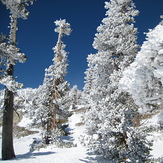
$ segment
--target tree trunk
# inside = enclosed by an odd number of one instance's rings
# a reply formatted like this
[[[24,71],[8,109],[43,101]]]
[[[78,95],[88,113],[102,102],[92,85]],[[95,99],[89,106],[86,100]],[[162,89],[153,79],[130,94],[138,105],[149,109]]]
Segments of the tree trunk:
[[[13,145],[13,114],[14,110],[13,105],[13,101],[14,95],[13,97],[13,92],[5,88],[4,104],[3,119],[2,137],[2,160],[7,160],[15,158],[15,155]],[[12,45],[16,45],[16,39],[17,21],[17,16],[13,15],[11,16],[10,31],[10,36],[9,43]],[[13,77],[14,73],[14,65],[11,64],[11,58],[8,58],[8,60],[6,72],[7,75]]]
[[[8,90],[9,89],[5,88],[4,106],[3,116],[3,120],[2,137],[2,160],[7,160],[15,158],[15,155],[13,145],[13,109],[13,92]],[[8,73],[11,74],[13,74],[13,65],[10,65]]]

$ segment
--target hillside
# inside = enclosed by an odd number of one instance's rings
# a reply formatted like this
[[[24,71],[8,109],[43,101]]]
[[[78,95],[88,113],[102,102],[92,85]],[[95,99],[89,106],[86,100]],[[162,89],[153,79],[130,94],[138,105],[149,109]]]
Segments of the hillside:
[[[66,142],[73,142],[75,145],[75,147],[69,148],[58,148],[53,145],[49,145],[48,147],[44,148],[42,148],[33,152],[29,152],[30,146],[30,144],[36,139],[40,139],[40,134],[39,132],[37,133],[22,137],[18,138],[14,138],[14,143],[15,151],[17,158],[11,161],[5,161],[5,163],[17,162],[18,163],[55,163],[65,163],[65,161],[68,163],[107,163],[109,162],[105,160],[98,156],[94,155],[89,155],[89,154],[86,148],[82,146],[79,140],[80,139],[80,135],[83,135],[84,131],[84,126],[82,122],[82,115],[83,117],[82,109],[83,108],[79,107],[73,112],[73,114],[69,119],[69,127],[68,129],[71,134],[62,138]],[[163,137],[162,139],[163,132],[159,131],[160,132],[155,132],[154,131],[153,136],[149,137],[149,139],[154,140],[153,150],[151,152],[152,156],[153,154],[155,158],[163,157],[162,151],[163,143]],[[157,124],[161,117],[157,115],[156,115],[149,119],[146,119],[144,123],[149,125],[153,125],[153,126]],[[18,125],[19,126],[30,130],[32,130],[28,128],[28,124],[30,123],[30,119],[24,117]],[[40,131],[37,129],[31,129],[36,131]],[[157,163],[160,163],[160,161],[157,161]]]

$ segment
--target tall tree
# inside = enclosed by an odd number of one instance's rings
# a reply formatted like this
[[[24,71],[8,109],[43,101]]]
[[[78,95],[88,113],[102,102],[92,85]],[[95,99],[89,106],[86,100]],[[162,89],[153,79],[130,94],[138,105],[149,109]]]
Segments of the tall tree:
[[[97,28],[97,33],[94,38],[93,47],[98,50],[98,54],[90,54],[88,57],[88,64],[89,68],[86,72],[87,76],[85,77],[88,78],[90,75],[92,79],[87,80],[84,89],[88,85],[94,86],[94,88],[89,87],[89,89],[92,89],[91,94],[93,96],[92,94],[101,94],[102,98],[108,84],[110,81],[109,77],[113,72],[115,70],[120,70],[120,66],[125,67],[128,62],[132,62],[134,57],[137,52],[138,46],[136,43],[136,39],[137,29],[133,27],[134,20],[134,16],[138,15],[138,11],[133,9],[134,5],[131,0],[122,1],[118,0],[111,0],[110,3],[106,2],[105,7],[108,11],[106,13],[107,17],[102,20],[102,24]],[[126,64],[123,63],[119,64],[123,59],[126,63]],[[99,93],[98,87],[101,91]]]
[[[91,80],[86,81],[87,85],[91,85],[89,92],[89,98],[88,109],[86,113],[86,118],[85,120],[89,136],[88,140],[88,146],[95,152],[102,155],[108,159],[114,162],[124,162],[128,159],[141,162],[145,160],[148,154],[148,148],[144,145],[142,145],[142,150],[144,150],[144,156],[139,153],[140,148],[133,143],[133,142],[137,140],[137,144],[143,144],[138,138],[134,137],[136,134],[136,129],[133,128],[134,124],[131,125],[133,113],[137,112],[136,111],[137,107],[133,105],[133,102],[131,98],[128,94],[123,92],[118,89],[119,80],[121,79],[123,70],[132,63],[137,52],[139,47],[136,41],[137,37],[136,38],[137,30],[133,25],[134,21],[134,17],[138,14],[138,10],[135,10],[135,6],[132,0],[111,0],[105,3],[105,8],[108,9],[106,13],[106,18],[102,19],[102,23],[97,29],[97,33],[94,38],[93,47],[99,51],[95,54],[88,55],[89,67],[86,73],[88,78],[91,72]],[[92,73],[93,68],[93,75]]]
[[[10,30],[9,45],[5,43],[1,44],[1,49],[3,52],[3,56],[6,56],[7,60],[6,61],[6,69],[5,74],[6,72],[6,77],[2,79],[2,83],[6,86],[5,89],[4,104],[3,119],[2,140],[2,160],[6,160],[14,158],[15,156],[13,145],[13,134],[12,136],[13,128],[13,110],[14,112],[13,104],[13,100],[14,96],[13,91],[15,91],[15,87],[13,87],[18,85],[16,84],[19,84],[14,82],[14,66],[16,62],[16,60],[23,62],[25,61],[25,56],[22,52],[21,54],[18,48],[16,48],[16,40],[17,22],[17,18],[20,18],[27,19],[29,13],[25,8],[25,6],[30,4],[27,2],[34,2],[31,0],[27,0],[21,1],[15,0],[9,1],[11,0],[1,0],[2,3],[9,9],[11,14],[10,19],[11,17]]]
[[[51,143],[56,136],[54,135],[55,133],[60,116],[66,117],[69,115],[68,110],[71,104],[71,101],[69,95],[69,84],[64,78],[67,73],[67,65],[68,67],[67,58],[67,52],[64,50],[66,46],[62,41],[62,37],[65,35],[70,35],[71,31],[70,24],[66,22],[65,18],[64,20],[58,20],[54,22],[57,27],[55,28],[55,32],[59,33],[58,38],[57,44],[56,45],[53,49],[55,54],[53,60],[53,64],[48,67],[50,68],[45,69],[45,74],[44,81],[43,85],[38,88],[38,94],[42,94],[42,96],[36,99],[38,107],[37,111],[37,115],[36,119],[40,119],[42,120],[42,124],[44,131],[45,132],[43,137],[44,139],[44,143],[48,144]]]

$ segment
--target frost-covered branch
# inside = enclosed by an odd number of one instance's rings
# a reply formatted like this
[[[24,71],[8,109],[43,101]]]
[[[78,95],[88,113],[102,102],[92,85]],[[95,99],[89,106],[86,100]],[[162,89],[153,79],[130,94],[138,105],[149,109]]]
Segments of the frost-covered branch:
[[[61,19],[59,20],[54,21],[54,22],[57,27],[53,30],[58,33],[62,36],[64,34],[68,36],[69,35],[70,35],[72,30],[71,30],[69,22],[68,24],[64,18],[63,20]]]
[[[9,60],[13,62],[11,64],[15,65],[15,61],[17,60],[22,63],[24,63],[26,61],[26,57],[24,53],[20,52],[20,49],[13,45],[10,45],[6,43],[1,43],[0,46],[0,53],[1,57],[11,59]]]
[[[14,77],[8,76],[6,77],[2,77],[0,80],[0,84],[1,84],[7,87],[7,89],[13,92],[16,92],[18,88],[19,89],[23,87],[23,84],[17,82],[12,78]]]
[[[61,62],[63,53],[67,54],[64,50],[64,49],[66,46],[64,43],[63,45],[62,38],[65,34],[66,35],[68,35],[66,36],[70,35],[72,30],[71,31],[70,24],[65,22],[67,21],[64,18],[63,20],[61,19],[59,20],[54,21],[54,22],[57,27],[53,30],[58,33],[59,33],[58,38],[57,45],[53,48],[54,52],[56,55],[55,54],[55,59],[52,60],[56,63],[56,64],[60,62]]]
[[[10,9],[10,11],[12,15],[16,15],[18,18],[27,19],[29,14],[30,13],[26,10],[25,6],[29,6],[30,3],[32,5],[34,1],[35,0],[1,0],[1,1],[5,6],[6,4],[7,9]]]

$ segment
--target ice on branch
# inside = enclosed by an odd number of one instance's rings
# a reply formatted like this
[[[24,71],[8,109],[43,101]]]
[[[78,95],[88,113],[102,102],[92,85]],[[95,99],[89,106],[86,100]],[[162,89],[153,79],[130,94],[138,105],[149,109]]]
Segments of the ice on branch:
[[[1,0],[1,1],[5,6],[6,4],[7,9],[10,9],[11,14],[17,16],[18,18],[27,19],[29,14],[29,13],[25,8],[25,6],[29,6],[30,3],[32,5],[34,0]]]
[[[10,62],[13,62],[11,64],[15,65],[15,61],[17,60],[22,63],[24,63],[26,61],[26,57],[24,53],[20,52],[20,49],[13,45],[10,45],[5,43],[1,43],[0,46],[1,57],[5,58],[9,58],[10,60]]]
[[[16,92],[18,88],[19,89],[23,87],[23,84],[21,83],[16,82],[11,76],[6,76],[8,77],[4,77],[0,80],[0,84],[1,84],[7,87],[7,89],[13,92]]]
[[[60,33],[62,29],[62,33],[68,36],[69,34],[70,36],[72,29],[71,31],[70,25],[68,22],[67,24],[65,19],[61,20],[62,19],[54,21],[55,25],[57,26],[54,30],[55,32]]]

